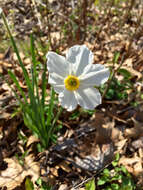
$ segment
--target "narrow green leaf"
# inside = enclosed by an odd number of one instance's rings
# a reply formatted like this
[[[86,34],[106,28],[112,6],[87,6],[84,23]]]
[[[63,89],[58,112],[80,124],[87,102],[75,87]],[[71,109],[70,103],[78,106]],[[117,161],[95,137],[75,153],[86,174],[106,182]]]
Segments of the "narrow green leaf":
[[[45,63],[44,68],[44,70],[42,76],[42,94],[41,103],[43,107],[45,107],[45,103],[46,91],[47,80],[46,79],[46,73],[47,67]]]
[[[117,63],[120,56],[120,52],[115,52],[113,59],[113,63]]]
[[[85,184],[85,190],[95,190],[96,188],[95,184],[94,179]]]
[[[51,125],[52,116],[54,105],[55,95],[55,93],[52,87],[51,89],[51,93],[49,106],[48,115],[47,122],[47,126]]]
[[[34,186],[31,180],[29,180],[31,179],[27,177],[25,183],[25,189],[28,190],[34,190]]]
[[[126,78],[129,79],[131,77],[131,73],[127,70],[122,68],[117,71]]]
[[[19,52],[14,39],[12,35],[8,25],[7,22],[6,18],[4,14],[5,13],[2,13],[2,17],[8,33],[11,41],[12,43],[13,48],[16,54],[20,65],[23,71],[24,77],[26,82],[27,88],[28,86],[29,97],[32,105],[35,106],[34,95],[33,97],[34,92],[33,91],[31,82],[26,69],[23,63],[19,54]]]
[[[52,117],[54,105],[55,95],[55,93],[52,87],[51,90],[51,94],[49,107],[48,112],[47,120],[46,125],[48,128],[47,144],[47,146],[48,146],[51,135],[53,129],[52,122],[51,124],[52,119],[53,115]]]
[[[37,64],[35,52],[34,39],[33,35],[31,33],[30,38],[30,43],[31,41],[30,45],[31,43],[30,47],[32,58],[32,65],[33,63],[32,67],[33,65],[32,70],[32,79],[33,93],[36,89],[36,93],[38,101],[39,101],[39,97],[38,86],[38,80],[37,82],[38,77],[36,69]]]
[[[19,52],[13,37],[10,30],[8,25],[7,22],[6,18],[5,17],[4,13],[2,13],[2,17],[5,25],[8,33],[11,41],[12,43],[13,48],[16,54],[20,65],[23,71],[26,82],[29,87],[31,86],[27,71],[26,70],[24,65],[19,54]]]

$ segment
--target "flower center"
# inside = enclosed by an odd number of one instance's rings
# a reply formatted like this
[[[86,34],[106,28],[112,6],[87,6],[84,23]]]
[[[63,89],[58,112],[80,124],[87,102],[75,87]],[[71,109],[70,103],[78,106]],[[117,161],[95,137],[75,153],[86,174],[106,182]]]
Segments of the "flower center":
[[[70,75],[64,80],[64,83],[67,90],[73,91],[79,88],[80,83],[78,78],[76,76]]]

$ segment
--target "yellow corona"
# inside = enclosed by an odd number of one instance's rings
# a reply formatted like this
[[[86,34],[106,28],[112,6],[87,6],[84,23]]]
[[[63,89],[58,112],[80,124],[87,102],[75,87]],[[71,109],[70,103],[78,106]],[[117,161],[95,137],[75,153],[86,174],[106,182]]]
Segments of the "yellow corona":
[[[64,81],[65,86],[67,90],[73,91],[79,88],[80,82],[78,78],[78,77],[71,75],[69,75]]]

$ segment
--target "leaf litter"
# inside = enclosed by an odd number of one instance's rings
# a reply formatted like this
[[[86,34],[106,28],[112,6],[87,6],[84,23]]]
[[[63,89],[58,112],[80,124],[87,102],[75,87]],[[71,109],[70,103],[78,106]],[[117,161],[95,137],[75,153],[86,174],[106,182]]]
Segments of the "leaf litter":
[[[88,3],[87,9],[83,6],[85,12],[88,12],[89,17],[84,17],[84,12],[77,13],[74,7],[82,6],[76,1],[69,2],[65,0],[64,3],[53,1],[47,2],[51,10],[47,15],[47,10],[43,11],[43,22],[42,27],[43,37],[41,37],[41,42],[50,39],[50,47],[53,51],[57,49],[64,53],[66,49],[74,44],[80,44],[85,43],[94,53],[94,63],[100,63],[110,66],[115,52],[120,52],[119,61],[124,53],[125,57],[121,68],[130,72],[130,80],[132,84],[132,88],[127,90],[128,97],[124,99],[109,99],[105,98],[102,105],[98,107],[96,111],[91,117],[86,113],[79,110],[80,115],[73,120],[68,118],[73,114],[64,112],[58,122],[62,121],[63,126],[56,145],[51,146],[49,150],[38,154],[34,146],[38,143],[36,138],[30,135],[31,133],[24,125],[19,111],[14,118],[11,117],[17,106],[17,102],[10,88],[4,80],[0,79],[0,152],[0,188],[6,187],[10,190],[20,186],[21,190],[27,176],[31,177],[36,189],[38,187],[35,182],[41,176],[45,182],[50,183],[57,189],[71,189],[75,187],[83,187],[83,181],[99,172],[111,163],[116,152],[120,152],[120,157],[119,164],[123,164],[135,178],[137,186],[143,187],[143,165],[142,161],[143,157],[143,126],[142,115],[143,107],[141,95],[143,90],[142,82],[143,63],[142,50],[142,24],[137,28],[140,17],[135,15],[141,15],[142,5],[136,2],[132,9],[132,14],[127,14],[126,8],[130,10],[130,3],[124,3],[115,11],[105,9],[107,12],[107,15],[92,3]],[[40,39],[38,21],[39,15],[34,15],[31,1],[0,1],[6,15],[11,24],[16,24],[13,29],[13,33],[19,41],[22,40],[33,31]],[[7,43],[7,48],[0,55],[0,72],[9,82],[14,87],[7,74],[8,69],[12,69],[20,81],[20,85],[27,93],[27,88],[23,81],[23,75],[17,61],[15,54],[9,48],[11,43]],[[24,63],[30,72],[31,60],[26,56],[21,47],[21,56]],[[29,152],[22,160],[25,165],[21,165],[18,159],[26,150],[27,148]],[[115,74],[116,78],[122,83],[124,76],[120,74]],[[18,137],[19,132],[23,138],[28,139],[26,143]],[[7,38],[4,30],[0,29],[5,39]],[[113,69],[118,69],[118,63],[115,63]],[[118,15],[122,12],[121,19],[118,19]],[[39,8],[40,5],[37,0],[36,6]],[[86,33],[84,30],[85,27],[89,27]],[[49,19],[48,27],[46,27],[47,19]],[[67,31],[75,31],[69,33]]]

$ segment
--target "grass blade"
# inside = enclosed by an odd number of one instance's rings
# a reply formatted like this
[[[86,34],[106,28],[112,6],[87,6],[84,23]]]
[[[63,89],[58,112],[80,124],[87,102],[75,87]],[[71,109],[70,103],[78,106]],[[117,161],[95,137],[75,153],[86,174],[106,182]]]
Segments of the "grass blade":
[[[47,80],[46,79],[46,73],[47,67],[45,63],[44,68],[44,70],[42,76],[42,92],[41,103],[43,107],[45,107],[45,103],[46,91]]]

